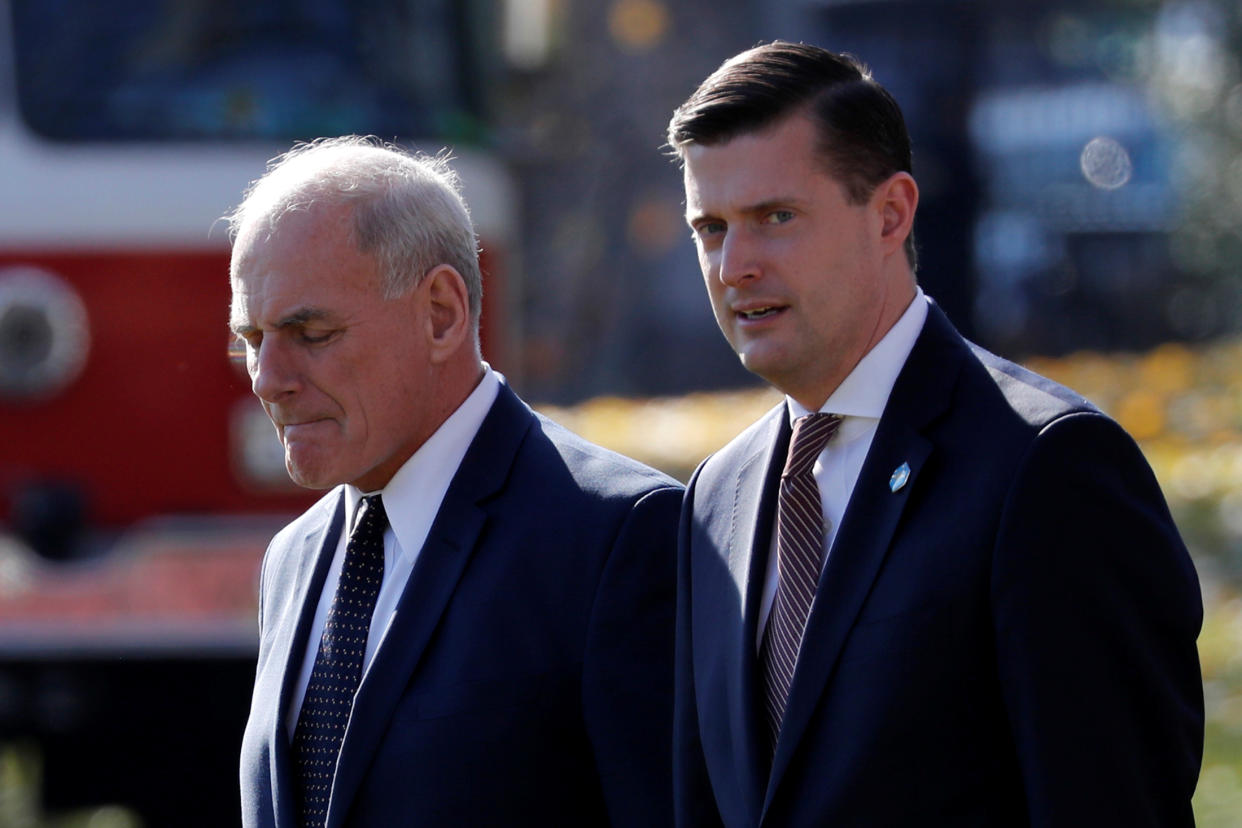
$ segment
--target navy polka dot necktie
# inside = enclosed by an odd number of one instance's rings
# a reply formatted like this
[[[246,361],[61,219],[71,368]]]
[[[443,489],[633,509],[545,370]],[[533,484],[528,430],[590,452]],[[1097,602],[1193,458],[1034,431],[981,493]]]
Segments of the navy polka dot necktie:
[[[320,828],[325,824],[337,761],[361,675],[369,629],[384,570],[383,538],[387,519],[379,494],[362,499],[362,510],[348,543],[336,592],[331,604],[296,727],[292,746],[300,816],[299,826]]]

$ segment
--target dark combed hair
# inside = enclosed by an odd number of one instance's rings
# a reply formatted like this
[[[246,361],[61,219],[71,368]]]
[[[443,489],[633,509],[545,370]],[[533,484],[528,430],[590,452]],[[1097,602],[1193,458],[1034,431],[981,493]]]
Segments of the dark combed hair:
[[[674,113],[668,128],[668,143],[680,159],[689,144],[714,145],[766,128],[798,112],[805,113],[818,127],[821,155],[828,173],[842,183],[854,204],[866,201],[879,184],[897,172],[912,172],[910,140],[901,110],[891,94],[872,78],[869,69],[850,54],[839,54],[811,45],[778,41],[758,46],[733,57],[708,77]],[[905,246],[912,269],[915,265],[913,233]]]

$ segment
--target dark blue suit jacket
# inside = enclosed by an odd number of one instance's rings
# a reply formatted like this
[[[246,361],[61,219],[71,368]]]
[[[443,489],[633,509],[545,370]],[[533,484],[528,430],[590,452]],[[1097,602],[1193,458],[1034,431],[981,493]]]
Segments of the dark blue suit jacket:
[[[1199,770],[1203,733],[1202,689],[1195,642],[1203,616],[1197,577],[1155,480],[1139,449],[1120,427],[1074,393],[967,344],[934,305],[884,412],[820,582],[770,772],[761,722],[756,665],[756,626],[779,477],[790,434],[785,406],[779,406],[702,465],[691,482],[683,512],[679,556],[675,777],[678,824],[744,826],[1180,826],[1193,824],[1190,801]],[[905,463],[911,469],[906,484],[893,491],[892,475]]]
[[[587,442],[533,412],[504,385],[454,477],[402,597],[391,629],[358,693],[342,749],[330,806],[328,826],[435,826],[659,825],[671,822],[670,768],[673,596],[676,526],[681,487],[669,477]],[[336,489],[275,537],[264,560],[260,604],[260,649],[254,697],[241,755],[243,823],[248,828],[294,826],[289,742],[284,723],[312,617],[343,522],[343,489]]]

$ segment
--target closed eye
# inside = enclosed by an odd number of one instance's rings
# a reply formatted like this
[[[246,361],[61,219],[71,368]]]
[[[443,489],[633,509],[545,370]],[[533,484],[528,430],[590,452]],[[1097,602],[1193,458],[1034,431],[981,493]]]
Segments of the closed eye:
[[[336,335],[337,331],[333,330],[322,333],[303,330],[300,335],[303,342],[310,344],[319,344],[326,343]]]

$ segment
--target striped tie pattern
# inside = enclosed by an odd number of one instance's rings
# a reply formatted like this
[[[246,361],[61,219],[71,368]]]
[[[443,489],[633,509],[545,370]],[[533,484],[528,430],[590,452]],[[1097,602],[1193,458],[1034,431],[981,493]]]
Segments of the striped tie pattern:
[[[301,826],[321,828],[325,823],[337,761],[361,675],[369,628],[384,570],[383,535],[388,522],[379,494],[363,499],[361,514],[348,542],[337,589],[330,607],[294,735],[293,750]]]
[[[822,567],[824,535],[822,507],[819,490],[812,473],[815,461],[840,427],[840,415],[817,413],[799,418],[795,423],[786,465],[781,477],[777,519],[778,585],[761,647],[760,660],[765,686],[765,710],[773,746],[780,730],[802,638]]]

